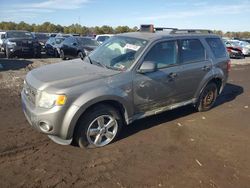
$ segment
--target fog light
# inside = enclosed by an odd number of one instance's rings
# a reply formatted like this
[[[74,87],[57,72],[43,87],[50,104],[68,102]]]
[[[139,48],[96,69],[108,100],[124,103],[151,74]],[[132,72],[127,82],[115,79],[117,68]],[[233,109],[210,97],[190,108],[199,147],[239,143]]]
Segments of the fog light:
[[[52,130],[53,129],[52,126],[45,122],[40,122],[39,125],[40,129],[44,132],[48,132]]]

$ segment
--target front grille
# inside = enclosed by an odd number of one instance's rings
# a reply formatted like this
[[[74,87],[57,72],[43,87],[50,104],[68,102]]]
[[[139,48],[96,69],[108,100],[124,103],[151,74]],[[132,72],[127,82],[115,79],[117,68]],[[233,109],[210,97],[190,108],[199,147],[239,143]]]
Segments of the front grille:
[[[22,43],[22,47],[32,47],[32,41],[27,40],[23,40]]]
[[[25,83],[24,86],[24,92],[27,98],[31,103],[35,104],[36,102],[37,90],[31,86],[27,83]]]

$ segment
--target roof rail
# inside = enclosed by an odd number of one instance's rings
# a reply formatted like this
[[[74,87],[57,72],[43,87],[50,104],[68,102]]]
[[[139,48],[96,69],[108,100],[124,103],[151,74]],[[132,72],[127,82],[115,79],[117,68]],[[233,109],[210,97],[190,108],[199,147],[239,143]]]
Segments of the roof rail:
[[[163,27],[156,27],[155,26],[154,31],[159,31],[172,30],[172,31],[179,30],[177,28],[173,28]]]
[[[213,31],[204,29],[175,29],[177,30],[172,30],[170,34],[188,34],[186,33],[191,34],[213,34]]]

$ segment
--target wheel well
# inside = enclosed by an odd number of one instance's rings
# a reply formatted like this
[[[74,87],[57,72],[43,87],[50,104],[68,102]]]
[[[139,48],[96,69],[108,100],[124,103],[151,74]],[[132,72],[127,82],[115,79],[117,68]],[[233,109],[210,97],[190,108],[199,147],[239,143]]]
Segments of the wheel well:
[[[215,83],[217,87],[217,91],[219,95],[222,84],[222,80],[219,78],[214,78],[208,82],[208,84],[211,83]]]
[[[112,100],[104,100],[106,101],[102,101],[94,104],[90,106],[82,113],[78,119],[74,128],[73,134],[75,134],[75,132],[77,129],[79,120],[89,111],[99,105],[107,105],[111,106],[117,110],[120,114],[124,124],[126,124],[126,120],[125,120],[127,116],[126,110],[122,104],[116,101]]]

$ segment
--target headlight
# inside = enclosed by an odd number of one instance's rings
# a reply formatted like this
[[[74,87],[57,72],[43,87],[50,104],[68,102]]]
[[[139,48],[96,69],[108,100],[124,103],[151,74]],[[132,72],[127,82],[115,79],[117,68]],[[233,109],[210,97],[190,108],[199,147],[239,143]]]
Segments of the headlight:
[[[14,46],[16,45],[16,42],[13,42],[9,41],[8,40],[7,45]]]
[[[231,50],[232,53],[237,53],[239,52],[235,50]]]
[[[44,108],[52,108],[54,106],[61,106],[65,104],[67,99],[66,95],[60,95],[50,94],[45,92],[41,92],[38,102],[38,106]]]

